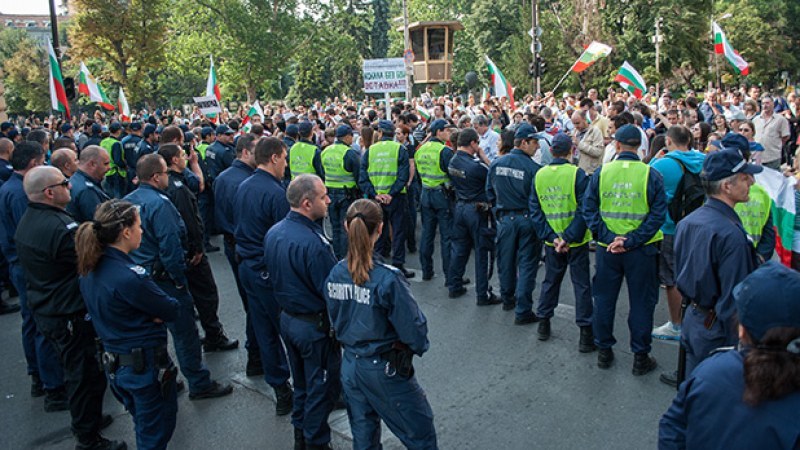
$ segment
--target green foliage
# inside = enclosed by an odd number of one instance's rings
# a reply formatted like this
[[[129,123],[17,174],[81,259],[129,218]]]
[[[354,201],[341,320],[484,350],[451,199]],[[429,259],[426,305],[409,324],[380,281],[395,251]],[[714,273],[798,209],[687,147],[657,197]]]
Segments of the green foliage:
[[[3,68],[4,73],[5,95],[9,113],[44,112],[49,112],[51,107],[48,81],[49,75],[46,52],[23,30],[5,29],[0,32],[0,64]]]
[[[373,21],[371,33],[371,52],[373,58],[386,58],[389,45],[389,38],[388,34],[389,30],[389,0],[373,0]]]

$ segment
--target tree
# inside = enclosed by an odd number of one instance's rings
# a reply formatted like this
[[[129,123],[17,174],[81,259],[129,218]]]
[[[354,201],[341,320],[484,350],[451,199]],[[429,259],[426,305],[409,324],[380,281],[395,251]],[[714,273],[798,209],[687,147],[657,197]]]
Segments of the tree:
[[[49,93],[47,57],[45,52],[24,30],[10,29],[0,30],[0,63],[5,73],[4,81],[6,90],[5,95],[9,112],[19,114],[30,112],[49,112],[51,108]]]
[[[371,33],[371,49],[373,58],[386,58],[389,45],[389,38],[388,34],[390,29],[389,22],[389,0],[373,0],[373,21]]]

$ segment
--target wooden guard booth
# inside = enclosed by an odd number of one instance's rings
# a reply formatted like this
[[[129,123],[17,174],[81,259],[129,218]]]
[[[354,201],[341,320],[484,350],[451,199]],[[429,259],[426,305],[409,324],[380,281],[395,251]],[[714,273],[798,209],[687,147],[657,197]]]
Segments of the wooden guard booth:
[[[452,81],[452,69],[454,54],[454,32],[463,30],[463,25],[458,21],[430,21],[410,23],[408,27],[411,44],[415,59],[413,63],[413,80],[415,84],[426,84]],[[399,27],[398,31],[403,31],[403,27]]]

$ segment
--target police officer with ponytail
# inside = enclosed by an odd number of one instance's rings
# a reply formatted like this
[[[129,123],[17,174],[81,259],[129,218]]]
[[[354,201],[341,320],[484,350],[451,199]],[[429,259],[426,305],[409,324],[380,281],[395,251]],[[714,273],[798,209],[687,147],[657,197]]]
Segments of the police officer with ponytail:
[[[141,220],[136,206],[127,201],[111,200],[99,205],[93,220],[81,225],[76,234],[76,245],[81,291],[95,328],[104,346],[102,361],[113,392],[131,414],[134,421],[138,449],[165,449],[175,429],[177,411],[176,386],[175,379],[177,371],[167,352],[167,328],[163,321],[173,321],[178,317],[179,302],[165,293],[148,277],[145,269],[134,262],[128,254],[140,246],[142,235]]]
[[[408,449],[437,449],[437,443],[432,411],[425,394],[415,378],[412,362],[413,355],[421,356],[430,347],[427,335],[427,322],[411,293],[409,285],[401,271],[376,259],[374,248],[383,228],[383,215],[381,207],[372,200],[362,199],[353,203],[347,213],[345,225],[348,235],[348,257],[333,267],[325,283],[324,291],[331,322],[337,338],[343,347],[342,378],[355,449],[380,448],[381,418]]]

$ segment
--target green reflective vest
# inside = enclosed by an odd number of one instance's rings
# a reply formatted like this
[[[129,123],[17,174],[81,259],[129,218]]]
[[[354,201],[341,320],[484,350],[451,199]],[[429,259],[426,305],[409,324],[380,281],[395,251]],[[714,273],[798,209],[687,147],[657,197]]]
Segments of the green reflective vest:
[[[196,147],[196,149],[201,159],[204,160],[206,159],[206,152],[209,145],[208,143],[203,142]]]
[[[647,187],[650,170],[649,166],[640,161],[624,160],[618,160],[602,165],[599,183],[599,195],[600,199],[599,210],[602,219],[609,230],[617,235],[625,235],[639,227],[650,211],[647,198]],[[645,245],[659,241],[663,239],[663,233],[659,230]],[[611,243],[598,242],[601,246],[606,246]]]
[[[322,165],[325,173],[325,179],[324,183],[326,187],[339,189],[346,188],[354,188],[356,184],[353,174],[345,169],[344,162],[345,153],[351,148],[346,145],[338,142],[327,147],[322,151],[321,158]]]
[[[290,148],[289,167],[292,180],[301,174],[315,174],[316,172],[314,168],[313,161],[317,150],[316,146],[307,142],[297,142]]]
[[[374,144],[369,148],[368,167],[367,174],[377,194],[388,194],[397,178],[398,166],[398,158],[401,146],[400,143],[386,140]],[[404,186],[401,192],[405,194],[406,190]]]
[[[109,156],[110,160],[109,169],[106,173],[106,176],[118,175],[124,178],[127,176],[127,171],[118,167],[118,166],[113,159],[112,150],[114,144],[120,142],[119,140],[111,136],[104,139],[100,142],[100,146],[106,150]],[[124,157],[121,151],[120,157]]]
[[[771,200],[765,189],[759,185],[753,184],[750,188],[748,202],[736,204],[734,208],[743,224],[744,229],[755,246],[757,246],[762,236],[762,231],[768,220],[771,212]]]
[[[447,183],[450,179],[448,173],[442,170],[440,166],[441,153],[445,146],[442,142],[436,141],[429,141],[420,147],[415,154],[415,159],[416,169],[420,176],[423,187],[435,188]]]
[[[550,227],[560,236],[567,229],[574,219],[577,211],[577,200],[575,190],[575,184],[578,167],[570,164],[546,165],[536,173],[534,181],[537,195],[541,209]],[[581,241],[569,244],[570,247],[579,247],[591,241],[591,232],[587,229]],[[553,242],[546,242],[547,245],[553,246]]]

